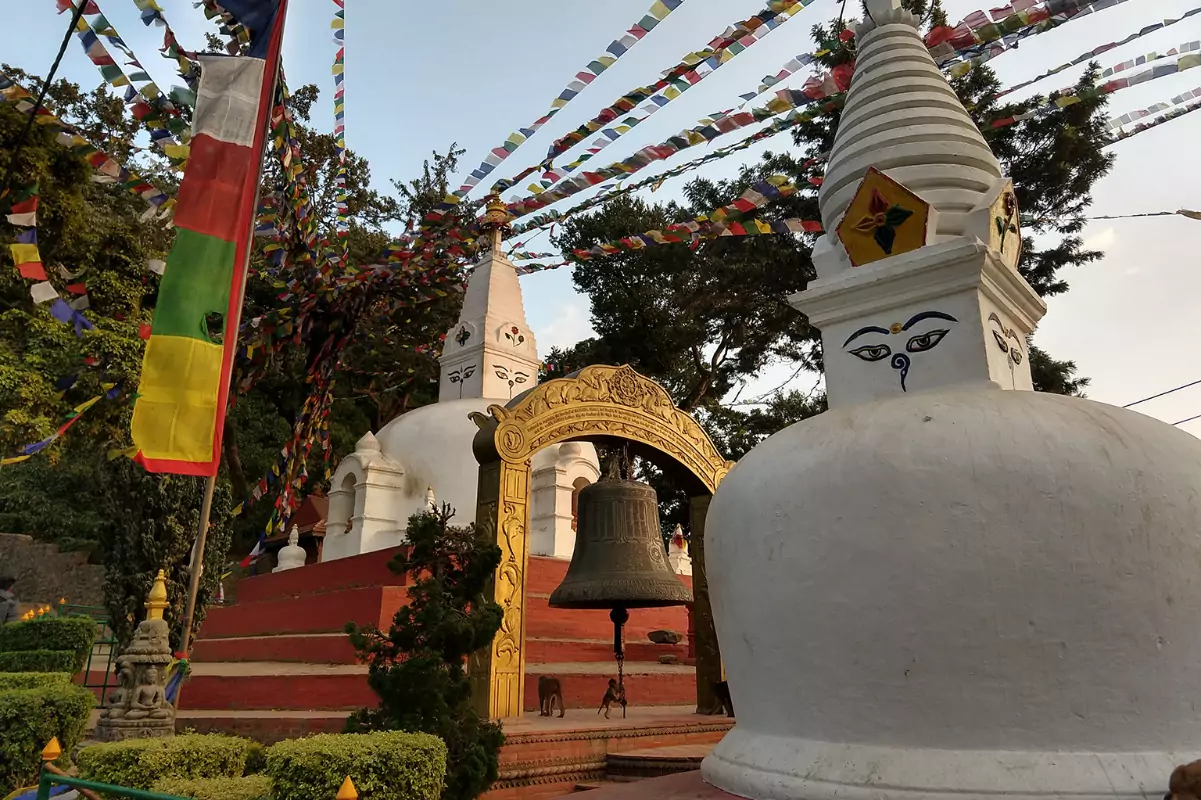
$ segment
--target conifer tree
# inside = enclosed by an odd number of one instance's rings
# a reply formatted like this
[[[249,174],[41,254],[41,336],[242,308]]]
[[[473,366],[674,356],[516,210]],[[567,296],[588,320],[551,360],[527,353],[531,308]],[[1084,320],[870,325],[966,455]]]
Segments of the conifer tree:
[[[465,667],[468,656],[490,645],[502,622],[502,609],[485,594],[501,558],[501,549],[474,525],[463,528],[448,525],[454,511],[445,503],[441,510],[413,515],[409,520],[407,551],[397,555],[389,565],[394,573],[409,575],[408,603],[397,612],[387,633],[370,626],[347,625],[351,640],[369,666],[368,683],[381,700],[378,708],[358,710],[348,722],[348,731],[395,730],[430,733],[442,739],[448,747],[448,777],[442,800],[470,800],[488,789],[498,775],[498,755],[505,738],[499,724],[481,718],[472,703],[471,686]]]

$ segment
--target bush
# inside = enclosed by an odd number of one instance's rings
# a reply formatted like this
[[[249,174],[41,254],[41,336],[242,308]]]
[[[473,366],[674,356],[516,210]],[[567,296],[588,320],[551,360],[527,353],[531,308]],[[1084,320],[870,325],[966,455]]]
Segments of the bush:
[[[92,618],[85,616],[57,617],[43,616],[31,620],[8,624],[0,627],[0,654],[31,651],[66,651],[75,655],[74,669],[64,670],[73,674],[83,668],[94,645],[96,633],[96,623]]]
[[[190,780],[173,778],[160,779],[153,784],[152,791],[195,800],[272,800],[272,784],[270,778],[265,775],[252,775],[238,778],[214,778]]]
[[[35,782],[41,766],[41,751],[51,739],[57,737],[64,750],[60,765],[69,767],[71,751],[83,736],[95,700],[91,693],[82,687],[71,685],[60,685],[0,692],[0,791],[6,791]]]
[[[62,672],[24,672],[6,673],[0,672],[0,692],[14,690],[42,688],[48,686],[70,685],[72,676],[68,673]]]
[[[156,781],[164,779],[188,780],[242,777],[247,758],[253,744],[250,740],[216,734],[192,734],[169,738],[130,740],[93,745],[82,750],[78,757],[80,776],[87,780],[138,789],[149,790]]]
[[[38,673],[59,672],[73,675],[80,670],[76,653],[72,651],[40,650],[0,652],[0,673]]]
[[[439,738],[428,734],[389,731],[364,734],[323,734],[278,743],[267,750],[267,772],[274,784],[274,800],[314,800],[334,797],[347,775],[351,777],[360,795],[375,800],[438,800],[444,788],[447,764],[447,748]]]

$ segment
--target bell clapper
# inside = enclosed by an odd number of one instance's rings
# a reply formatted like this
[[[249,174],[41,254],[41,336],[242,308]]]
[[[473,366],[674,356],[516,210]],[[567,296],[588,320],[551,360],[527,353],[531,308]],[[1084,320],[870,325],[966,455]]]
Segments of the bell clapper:
[[[624,661],[624,626],[629,618],[628,610],[622,606],[615,606],[610,612],[609,616],[614,625],[614,651],[618,669],[617,688],[623,711],[623,719],[626,715],[626,704],[623,669]]]

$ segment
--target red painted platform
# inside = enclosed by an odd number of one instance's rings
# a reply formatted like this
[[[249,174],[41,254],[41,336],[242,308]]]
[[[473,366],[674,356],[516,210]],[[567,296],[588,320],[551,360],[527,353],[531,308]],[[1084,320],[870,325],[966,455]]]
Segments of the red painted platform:
[[[349,711],[377,703],[366,682],[366,672],[344,631],[348,620],[387,629],[396,611],[407,601],[406,580],[387,569],[398,548],[242,580],[238,588],[238,603],[210,609],[192,654],[193,672],[181,695],[181,719],[195,712],[190,728],[246,734],[268,742],[310,731],[340,730]],[[615,669],[612,652],[612,629],[607,612],[551,609],[547,599],[566,574],[567,561],[534,557],[528,562],[526,710],[537,711],[537,677],[552,674],[562,681],[567,708],[595,710]],[[688,657],[688,643],[656,646],[646,636],[656,628],[688,632],[687,610],[680,608],[631,610],[626,630],[626,682],[629,699],[638,707],[689,705],[695,703],[695,672],[683,664]],[[659,664],[662,655],[675,656],[677,664]]]

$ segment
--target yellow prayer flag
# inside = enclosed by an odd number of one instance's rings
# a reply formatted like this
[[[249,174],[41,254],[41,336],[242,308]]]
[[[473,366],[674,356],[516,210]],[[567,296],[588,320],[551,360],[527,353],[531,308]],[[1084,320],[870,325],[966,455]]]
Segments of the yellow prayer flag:
[[[1079,103],[1081,100],[1077,95],[1066,95],[1060,97],[1055,100],[1055,104],[1058,108],[1062,108]]]
[[[676,98],[680,96],[681,92],[674,86],[670,85],[664,89],[664,96],[671,100]]]
[[[39,250],[37,244],[23,244],[17,243],[10,245],[14,265],[37,262],[41,261]]]
[[[760,234],[769,234],[773,232],[770,225],[758,219],[751,220]]]
[[[649,14],[656,19],[662,21],[665,17],[671,13],[669,8],[660,0],[656,0],[650,9]]]

